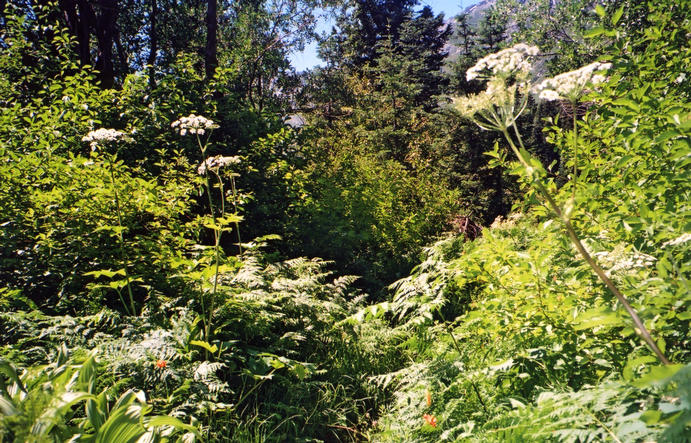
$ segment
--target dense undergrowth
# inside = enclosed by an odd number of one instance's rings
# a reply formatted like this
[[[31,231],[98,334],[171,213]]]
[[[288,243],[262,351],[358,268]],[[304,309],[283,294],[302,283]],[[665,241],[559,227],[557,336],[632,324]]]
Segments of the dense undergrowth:
[[[382,115],[375,113],[400,79],[381,78],[381,91],[366,81],[353,86],[352,106],[332,122],[326,113],[301,131],[288,128],[273,113],[248,107],[235,88],[242,73],[221,67],[210,83],[195,72],[193,57],[183,54],[152,88],[141,73],[126,77],[119,90],[99,88],[94,72],[75,63],[70,38],[59,28],[32,28],[17,16],[3,19],[0,139],[0,441],[271,441],[684,442],[691,434],[690,258],[691,82],[686,78],[691,27],[688,8],[670,2],[649,2],[644,27],[618,25],[625,9],[596,9],[602,23],[588,32],[611,67],[596,87],[591,83],[577,103],[539,104],[535,94],[525,98],[531,113],[513,122],[510,131],[534,132],[541,105],[549,109],[543,136],[528,133],[520,164],[504,141],[479,131],[448,106],[428,114],[429,101],[406,116],[395,104]],[[670,364],[662,365],[618,300],[579,253],[564,227],[569,225],[609,279],[623,293]],[[31,55],[57,60],[58,70],[43,73],[18,61]],[[514,199],[514,211],[482,229],[469,221],[498,214]],[[421,261],[409,274],[376,294],[363,291],[402,275],[418,257]],[[406,153],[386,151],[382,137],[408,143]],[[480,140],[489,160],[478,161],[472,139]],[[437,236],[454,216],[460,232]],[[549,164],[541,153],[547,143],[559,161]],[[457,157],[433,146],[459,143]],[[293,251],[321,254],[336,261],[301,257]],[[395,56],[376,66],[394,72]],[[421,12],[418,24],[434,25],[434,18]],[[459,166],[466,160],[483,175]],[[454,121],[448,132],[433,126]],[[26,38],[46,32],[53,39]],[[420,245],[436,237],[420,256]],[[556,216],[545,195],[561,210]]]

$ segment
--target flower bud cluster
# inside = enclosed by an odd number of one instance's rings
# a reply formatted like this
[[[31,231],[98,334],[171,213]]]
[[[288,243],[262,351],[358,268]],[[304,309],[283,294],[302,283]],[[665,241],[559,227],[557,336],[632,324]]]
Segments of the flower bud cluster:
[[[101,128],[90,132],[82,138],[82,141],[90,142],[91,148],[93,152],[99,143],[116,141],[116,140],[124,135],[124,133],[120,131],[113,129],[109,129]]]
[[[611,276],[616,273],[625,273],[635,271],[642,268],[649,268],[654,265],[657,259],[653,256],[636,251],[627,251],[623,245],[616,245],[612,251],[606,251],[596,252],[592,254],[605,269],[605,274]]]
[[[592,84],[598,84],[604,82],[606,77],[601,73],[611,68],[611,63],[595,62],[576,70],[560,74],[554,77],[544,80],[533,88],[533,92],[537,94],[540,99],[550,101],[562,99],[571,100],[577,99],[583,92],[587,85]]]
[[[514,46],[486,56],[482,58],[472,67],[467,71],[466,76],[468,81],[478,78],[483,78],[495,76],[499,76],[504,77],[514,75],[528,75],[532,67],[529,58],[538,54],[540,50],[535,46],[531,46],[521,43]]]
[[[172,123],[171,127],[175,128],[183,136],[188,133],[202,135],[208,130],[214,129],[218,127],[213,121],[202,116],[198,116],[194,114],[190,114],[189,116],[180,118]]]
[[[500,107],[506,105],[512,105],[516,97],[517,85],[507,86],[501,79],[493,79],[487,83],[487,89],[479,93],[458,98],[454,102],[456,108],[463,116],[471,118],[476,114],[494,107]]]
[[[208,170],[216,170],[229,165],[238,164],[242,161],[239,156],[224,156],[219,155],[210,157],[203,161],[199,166],[197,170],[199,175],[205,175]]]
[[[674,246],[686,243],[686,242],[691,241],[691,233],[685,233],[680,236],[672,240],[666,242],[662,244],[662,247]]]

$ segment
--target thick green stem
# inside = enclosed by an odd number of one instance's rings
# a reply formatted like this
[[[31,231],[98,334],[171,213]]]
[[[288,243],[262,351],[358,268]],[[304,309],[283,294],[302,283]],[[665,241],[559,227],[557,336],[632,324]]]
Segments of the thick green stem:
[[[128,269],[129,265],[129,260],[126,253],[124,238],[122,231],[123,231],[123,225],[119,197],[115,180],[113,161],[109,156],[108,158],[111,180],[116,207],[116,211],[118,222],[118,236],[120,243],[121,251],[121,255],[124,265],[124,270],[130,305],[131,315],[136,315],[136,311],[133,294],[131,287],[129,273]],[[124,309],[129,310],[126,305]]]
[[[575,101],[572,101],[571,104],[573,116],[573,159],[572,196],[575,200],[576,189],[577,183],[577,167],[578,151],[577,153],[578,145],[577,114],[576,106],[577,106]]]
[[[562,222],[569,238],[585,261],[590,266],[600,279],[623,306],[633,321],[635,327],[634,330],[646,343],[662,363],[667,365],[671,362],[666,358],[653,339],[642,321],[632,306],[626,298],[618,289],[611,280],[588,252],[582,243],[568,217],[563,212],[544,185],[533,177],[530,177],[532,184],[546,201],[548,206]],[[502,131],[510,146],[520,161],[524,166],[528,165],[527,161],[516,146],[507,129],[503,127]],[[522,144],[520,136],[517,131],[518,142]]]
[[[238,213],[237,196],[237,192],[235,184],[235,179],[231,175],[231,187],[233,198],[233,203],[234,209],[236,216]],[[239,254],[242,255],[242,245],[240,233],[239,222],[235,220],[235,225],[237,236],[238,242],[238,246]]]
[[[206,342],[210,342],[211,328],[212,320],[214,312],[214,300],[216,295],[218,282],[220,257],[220,241],[222,232],[217,225],[217,220],[214,208],[211,183],[208,172],[207,171],[204,175],[211,216],[214,227],[214,246],[215,268],[215,272],[213,288],[208,305],[207,314],[204,323],[204,334]],[[197,135],[197,140],[202,156],[202,161],[205,162],[206,147],[201,142],[199,135]],[[204,296],[202,286],[202,297]]]

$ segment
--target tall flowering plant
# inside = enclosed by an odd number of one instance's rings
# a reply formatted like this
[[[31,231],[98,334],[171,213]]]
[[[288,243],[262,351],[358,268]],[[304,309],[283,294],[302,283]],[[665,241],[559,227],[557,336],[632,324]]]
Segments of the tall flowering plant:
[[[487,89],[481,93],[456,99],[455,106],[462,115],[473,120],[481,129],[498,131],[503,135],[521,165],[530,185],[536,192],[542,202],[562,224],[569,239],[584,260],[625,309],[633,322],[636,332],[664,364],[670,363],[653,339],[641,319],[628,300],[585,248],[571,221],[576,198],[572,196],[562,207],[553,196],[556,190],[552,184],[543,180],[544,172],[541,163],[526,150],[515,121],[524,112],[531,93],[544,100],[563,100],[575,107],[587,89],[606,80],[606,72],[612,64],[596,62],[574,71],[564,73],[531,85],[532,60],[539,52],[537,47],[520,44],[481,59],[467,73],[467,80],[479,79],[487,81]],[[574,153],[578,147],[576,117],[574,112],[574,136],[572,140]],[[574,193],[577,177],[577,166],[574,160],[573,180]]]
[[[182,136],[193,135],[199,148],[202,160],[196,171],[202,177],[209,204],[211,222],[204,225],[214,232],[214,269],[211,293],[207,300],[203,295],[201,300],[204,323],[204,335],[207,342],[210,340],[211,330],[215,307],[214,305],[217,292],[220,272],[220,243],[223,232],[230,230],[227,226],[233,224],[237,238],[238,252],[242,254],[242,248],[239,224],[241,218],[238,214],[238,195],[235,180],[238,174],[231,173],[230,178],[232,202],[234,214],[227,214],[225,183],[221,175],[221,169],[239,164],[241,160],[236,156],[223,156],[219,155],[207,157],[208,144],[211,131],[218,127],[212,120],[193,114],[172,122],[171,127]],[[214,198],[212,179],[220,191],[220,198],[217,204]],[[208,137],[203,139],[204,134]]]
[[[129,271],[130,261],[126,249],[123,231],[126,229],[123,223],[122,207],[117,187],[115,175],[115,163],[117,159],[116,155],[104,153],[110,175],[113,197],[115,204],[115,211],[117,218],[117,226],[112,228],[116,235],[120,244],[120,251],[123,268],[117,271],[96,271],[87,273],[87,275],[100,276],[104,275],[111,278],[120,275],[124,276],[124,285],[127,291],[129,304],[123,299],[121,291],[123,284],[119,281],[111,281],[109,286],[117,291],[124,308],[131,315],[136,315],[137,311],[132,290],[132,284],[134,280],[139,280],[132,278]],[[81,139],[90,144],[92,153],[96,153],[100,148],[102,149],[117,142],[123,138],[125,134],[123,132],[113,129],[101,128],[90,132]]]

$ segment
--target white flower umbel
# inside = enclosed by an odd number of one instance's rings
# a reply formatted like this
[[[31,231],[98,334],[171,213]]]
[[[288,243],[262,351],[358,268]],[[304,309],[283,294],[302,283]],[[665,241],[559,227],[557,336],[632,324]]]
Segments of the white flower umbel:
[[[224,156],[218,155],[213,157],[209,157],[200,164],[197,170],[199,175],[205,175],[208,170],[217,170],[228,165],[239,164],[241,161],[240,157],[236,156]]]
[[[686,242],[691,241],[691,233],[685,233],[680,236],[672,240],[666,242],[662,244],[663,249],[664,248],[670,246],[674,246],[686,243]]]
[[[124,135],[124,133],[118,130],[101,128],[90,132],[82,138],[82,141],[90,142],[91,148],[93,152],[96,149],[97,145],[101,143],[115,141]]]
[[[466,77],[468,81],[479,78],[500,77],[506,77],[514,75],[526,76],[530,73],[532,66],[530,62],[530,58],[537,55],[540,50],[536,47],[520,43],[514,46],[486,56],[482,58],[471,68],[467,72]]]
[[[606,251],[596,252],[592,254],[602,266],[608,276],[619,273],[630,273],[642,268],[648,268],[654,265],[656,258],[650,255],[635,251],[628,251],[624,244],[616,245],[611,251]]]
[[[208,130],[214,129],[219,127],[213,121],[202,116],[198,116],[194,114],[190,114],[189,116],[180,118],[172,123],[171,126],[183,136],[188,133],[202,135]]]
[[[502,131],[512,126],[517,118],[525,109],[527,102],[527,89],[532,68],[531,59],[540,52],[537,47],[520,43],[514,46],[486,56],[478,61],[475,66],[469,69],[466,76],[469,81],[475,79],[488,79],[486,90],[481,93],[460,98],[455,101],[455,106],[463,116],[473,119],[482,129]]]
[[[541,99],[549,101],[564,99],[564,100],[575,101],[581,96],[588,85],[595,85],[603,82],[607,79],[602,73],[612,67],[611,63],[595,62],[576,70],[560,74],[552,78],[546,79],[540,83],[533,87],[533,91]]]
[[[526,103],[524,85],[515,84],[509,87],[502,78],[493,78],[488,82],[486,90],[477,94],[461,97],[454,100],[455,107],[462,115],[473,120],[481,129],[502,131],[502,128],[511,127],[515,120],[524,110]]]

